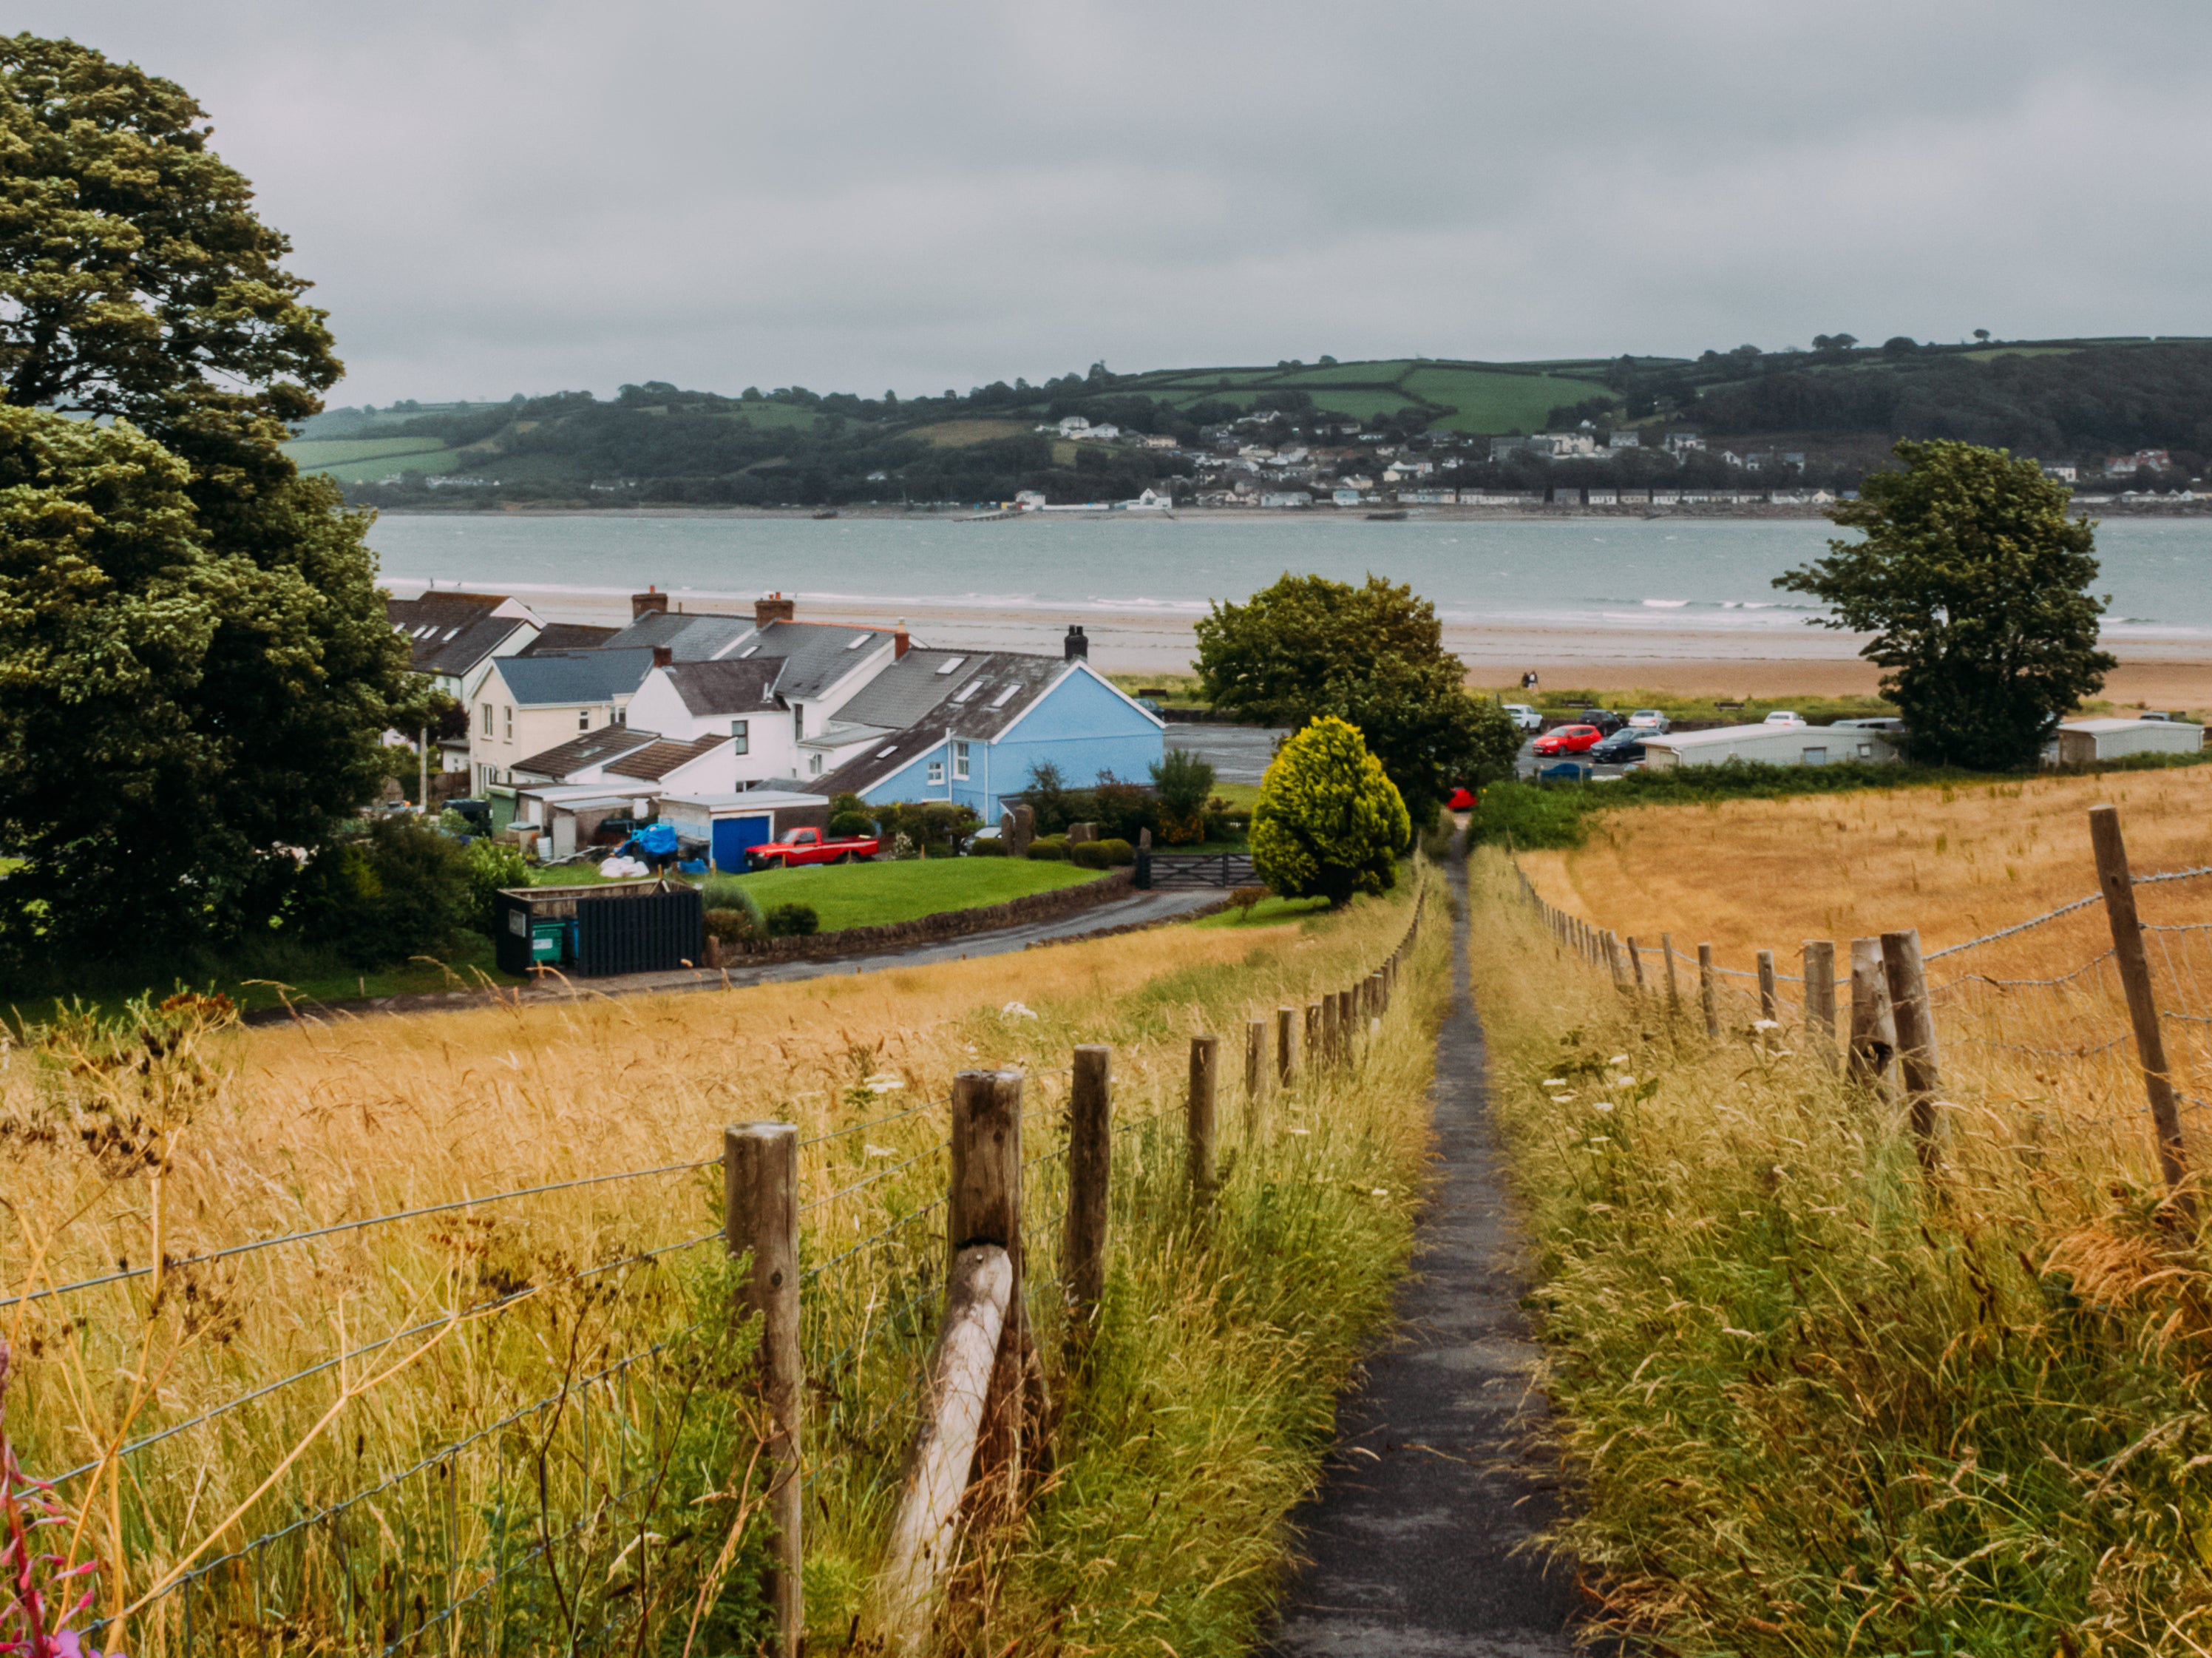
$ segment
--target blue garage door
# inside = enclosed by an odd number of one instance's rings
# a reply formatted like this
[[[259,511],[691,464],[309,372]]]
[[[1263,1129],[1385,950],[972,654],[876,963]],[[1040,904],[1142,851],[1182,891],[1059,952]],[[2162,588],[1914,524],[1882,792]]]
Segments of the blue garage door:
[[[773,839],[770,817],[764,814],[757,816],[716,818],[712,824],[712,857],[718,869],[726,872],[740,873],[745,869],[744,852],[747,848],[764,844]]]

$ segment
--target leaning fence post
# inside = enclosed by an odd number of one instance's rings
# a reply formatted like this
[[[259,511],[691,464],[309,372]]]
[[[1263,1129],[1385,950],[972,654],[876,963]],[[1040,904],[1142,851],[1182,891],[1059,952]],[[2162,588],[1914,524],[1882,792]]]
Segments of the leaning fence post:
[[[2187,1175],[2186,1149],[2179,1117],[2178,1102],[2166,1055],[2120,821],[2115,807],[2102,803],[2089,810],[2092,838],[2119,973],[2127,998],[2135,1040],[2153,1120],[2156,1151],[2162,1176],[2178,1198],[2182,1215],[2193,1219],[2194,1201],[2179,1192]]]
[[[957,1073],[952,1092],[948,1198],[948,1278],[963,1248],[988,1244],[1006,1250],[1011,1273],[1011,1290],[990,1387],[977,1458],[980,1479],[1004,1473],[1003,1495],[1010,1502],[1018,1487],[1022,1464],[1021,1413],[1024,1374],[1033,1341],[1025,1313],[1021,1213],[1022,1177],[1021,1130],[1023,1076],[1015,1070]]]
[[[1297,1061],[1297,1009],[1285,1006],[1277,1009],[1276,1058],[1279,1085],[1286,1090],[1294,1083]]]
[[[1897,1034],[1882,959],[1881,941],[1876,936],[1850,940],[1851,1003],[1846,1076],[1853,1083],[1877,1089],[1897,1048]]]
[[[1603,935],[1605,954],[1609,966],[1614,986],[1617,991],[1626,993],[1628,988],[1620,937],[1613,930],[1606,930]]]
[[[1097,1309],[1103,1297],[1109,1210],[1111,1150],[1110,1046],[1087,1045],[1074,1048],[1068,1120],[1068,1191],[1064,1245],[1066,1294],[1068,1305],[1067,1347],[1073,1368],[1091,1349]]]
[[[1664,960],[1668,1012],[1670,1019],[1680,1015],[1680,1002],[1678,985],[1675,955],[1670,933],[1662,933],[1662,949]]]
[[[1188,1111],[1188,1144],[1190,1189],[1194,1205],[1203,1208],[1212,1202],[1216,1176],[1216,1088],[1218,1063],[1218,1038],[1212,1034],[1193,1036],[1189,1046]]]
[[[1717,1039],[1720,1033],[1712,945],[1707,941],[1697,946],[1699,972],[1700,999],[1705,1024],[1709,1039]]]
[[[1628,936],[1626,941],[1626,950],[1632,970],[1634,986],[1640,1000],[1647,989],[1641,948],[1635,936]]]
[[[1808,940],[1803,942],[1802,962],[1804,992],[1804,1011],[1807,1030],[1832,1070],[1836,1061],[1834,946],[1831,941]]]
[[[1897,1054],[1917,1152],[1924,1167],[1933,1170],[1940,1161],[1939,1126],[1935,1112],[1935,1095],[1940,1085],[1940,1066],[1936,1035],[1928,995],[1917,929],[1881,934],[1881,953],[1897,1037]]]
[[[760,1387],[772,1429],[766,1453],[771,1470],[767,1500],[775,1533],[770,1587],[780,1658],[799,1658],[805,1636],[801,1533],[803,1484],[800,1474],[805,1390],[800,1333],[797,1126],[787,1123],[758,1122],[725,1128],[725,1246],[732,1258],[750,1253],[750,1265],[736,1296],[739,1313],[761,1316]]]

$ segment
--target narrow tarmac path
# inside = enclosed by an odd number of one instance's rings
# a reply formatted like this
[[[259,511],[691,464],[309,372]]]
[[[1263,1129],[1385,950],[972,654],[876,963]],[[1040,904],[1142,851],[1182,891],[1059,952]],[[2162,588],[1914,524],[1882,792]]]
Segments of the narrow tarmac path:
[[[1290,1658],[1567,1658],[1574,1595],[1565,1571],[1515,1549],[1554,1514],[1558,1500],[1545,1472],[1517,1449],[1518,1442],[1541,1421],[1546,1404],[1530,1387],[1538,1356],[1519,1308],[1518,1228],[1488,1107],[1486,1039],[1470,999],[1464,863],[1455,862],[1455,1004],[1440,1032],[1432,1102],[1442,1177],[1420,1221],[1413,1272],[1397,1298],[1398,1338],[1368,1362],[1363,1385],[1339,1404],[1338,1439],[1321,1491],[1294,1516],[1309,1564],[1295,1580],[1271,1652]]]

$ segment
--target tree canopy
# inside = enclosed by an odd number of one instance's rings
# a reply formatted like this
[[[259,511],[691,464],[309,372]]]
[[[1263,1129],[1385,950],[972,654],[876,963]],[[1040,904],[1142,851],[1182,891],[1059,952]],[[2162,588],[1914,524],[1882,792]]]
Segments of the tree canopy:
[[[1243,604],[1219,603],[1197,625],[1201,688],[1216,705],[1266,723],[1297,726],[1327,715],[1358,726],[1417,822],[1429,822],[1453,785],[1510,774],[1520,736],[1501,709],[1466,692],[1464,665],[1444,648],[1433,606],[1405,586],[1370,575],[1362,586],[1287,574]]]
[[[1322,896],[1339,906],[1356,894],[1380,894],[1395,884],[1395,860],[1410,844],[1412,826],[1406,803],[1355,727],[1334,716],[1322,716],[1286,741],[1265,776],[1251,822],[1250,845],[1255,871],[1270,889],[1285,897]]]
[[[1830,515],[1837,524],[1864,532],[1859,541],[1830,540],[1830,555],[1775,579],[1775,586],[1819,596],[1834,609],[1820,625],[1876,634],[1860,654],[1888,670],[1881,685],[1908,723],[1915,759],[2000,770],[2033,764],[2057,720],[2103,684],[2116,659],[2097,648],[2099,620],[2106,603],[2086,591],[2099,572],[2090,522],[2068,517],[2070,492],[2029,460],[1959,442],[1899,442],[1893,450],[1905,469],[1869,476],[1858,502],[1844,503]]]
[[[0,888],[14,946],[33,936],[84,954],[161,949],[264,923],[282,903],[296,850],[313,850],[374,789],[380,733],[428,718],[426,694],[387,622],[362,516],[345,514],[334,485],[301,478],[278,447],[341,371],[321,313],[301,302],[307,283],[281,265],[289,245],[252,211],[250,186],[210,149],[204,113],[180,88],[73,43],[21,35],[0,40],[0,515],[9,527],[0,594],[0,750],[23,762],[0,783],[0,819],[9,850],[28,862]],[[59,771],[75,762],[92,783],[71,801]]]

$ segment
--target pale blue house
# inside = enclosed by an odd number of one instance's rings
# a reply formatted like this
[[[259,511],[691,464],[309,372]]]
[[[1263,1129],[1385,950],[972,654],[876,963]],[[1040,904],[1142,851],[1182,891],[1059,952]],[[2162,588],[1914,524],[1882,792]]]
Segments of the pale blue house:
[[[874,805],[942,800],[969,806],[987,823],[996,822],[1006,798],[1025,791],[1034,765],[1049,761],[1069,787],[1088,787],[1104,775],[1143,783],[1164,755],[1164,722],[1091,667],[1082,629],[1071,627],[1061,659],[1006,652],[965,653],[912,649],[841,707],[833,722],[800,745],[808,753],[801,785],[822,795],[849,792]]]

